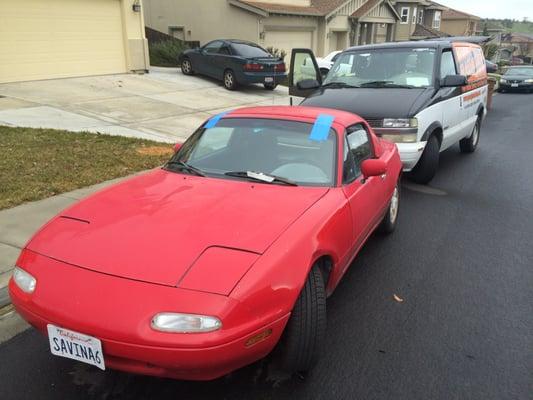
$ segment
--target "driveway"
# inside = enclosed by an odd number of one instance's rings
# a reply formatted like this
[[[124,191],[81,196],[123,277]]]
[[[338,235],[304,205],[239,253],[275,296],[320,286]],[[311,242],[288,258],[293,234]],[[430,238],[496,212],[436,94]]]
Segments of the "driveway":
[[[124,74],[4,84],[0,85],[0,125],[65,129],[73,131],[86,131],[150,139],[165,142],[184,141],[204,121],[211,116],[224,111],[245,106],[290,104],[287,88],[279,87],[274,91],[267,91],[261,86],[242,87],[239,91],[230,92],[223,88],[221,83],[208,78],[193,76],[185,76],[175,68],[154,68],[146,75]]]

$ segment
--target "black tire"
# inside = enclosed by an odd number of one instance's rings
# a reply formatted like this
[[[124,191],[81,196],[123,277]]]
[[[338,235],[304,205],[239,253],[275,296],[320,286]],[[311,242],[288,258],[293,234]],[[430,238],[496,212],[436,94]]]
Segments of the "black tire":
[[[238,84],[234,73],[232,70],[228,69],[229,70],[224,71],[223,79],[223,83],[225,88],[232,91],[237,89]]]
[[[395,231],[397,224],[400,204],[401,196],[401,190],[400,181],[398,181],[394,190],[392,198],[386,213],[378,229],[382,233],[389,234]]]
[[[429,137],[423,153],[419,161],[413,170],[408,175],[409,178],[415,182],[421,184],[427,184],[432,180],[436,173],[438,168],[440,155],[440,145],[437,136],[433,135]]]
[[[479,116],[471,133],[470,137],[460,140],[460,149],[462,153],[473,153],[476,149],[479,143],[481,124],[481,119]]]
[[[310,370],[316,363],[322,349],[326,331],[326,297],[324,283],[322,273],[316,264],[311,270],[304,287],[297,300],[280,342],[279,354],[282,369],[290,373],[303,372]]]
[[[272,84],[268,83],[269,84],[264,84],[264,88],[267,90],[274,91],[277,86],[276,84]]]
[[[184,58],[181,63],[181,70],[184,75],[193,75],[194,73],[193,68],[192,70],[192,65],[191,61],[187,58]]]

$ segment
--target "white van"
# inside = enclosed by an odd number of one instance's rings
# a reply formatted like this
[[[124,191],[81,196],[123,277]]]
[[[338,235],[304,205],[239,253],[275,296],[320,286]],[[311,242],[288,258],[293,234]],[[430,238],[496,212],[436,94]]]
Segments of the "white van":
[[[363,117],[378,135],[397,143],[404,167],[412,179],[419,183],[428,183],[434,176],[438,167],[440,152],[459,142],[461,151],[467,153],[475,152],[479,142],[481,122],[485,118],[488,91],[486,67],[482,50],[477,44],[437,40],[431,41],[405,42],[353,47],[346,50],[338,56],[328,75],[323,80],[312,51],[308,49],[293,49],[289,79],[291,96],[306,97],[300,105],[334,108],[352,112]]]

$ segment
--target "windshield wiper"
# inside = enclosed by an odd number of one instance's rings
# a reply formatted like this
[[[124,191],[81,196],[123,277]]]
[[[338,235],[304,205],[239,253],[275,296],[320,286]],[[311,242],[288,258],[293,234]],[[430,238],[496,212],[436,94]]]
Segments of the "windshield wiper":
[[[288,179],[281,177],[273,175],[266,174],[261,172],[245,171],[231,171],[224,174],[227,176],[235,177],[239,178],[243,178],[264,183],[270,183],[268,184],[276,183],[280,183],[292,186],[298,186],[298,184]]]
[[[395,84],[394,81],[385,81],[381,80],[383,81],[375,81],[365,82],[360,85],[363,87],[373,87],[371,86],[380,87],[385,87],[402,88],[406,88],[411,89],[414,87],[410,85],[407,85]]]
[[[176,166],[180,167],[193,174],[198,176],[205,177],[206,175],[204,172],[197,168],[182,161],[174,161],[170,160],[172,161],[167,162],[165,166],[167,168],[170,166]]]
[[[321,87],[341,88],[358,88],[361,86],[356,85],[352,85],[344,82],[338,81],[334,81],[325,84]]]

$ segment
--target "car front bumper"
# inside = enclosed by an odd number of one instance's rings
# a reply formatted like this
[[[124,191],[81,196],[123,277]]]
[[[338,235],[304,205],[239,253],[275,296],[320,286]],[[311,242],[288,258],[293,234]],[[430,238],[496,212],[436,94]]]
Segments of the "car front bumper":
[[[515,91],[529,90],[533,90],[533,83],[526,83],[524,82],[516,84],[519,86],[513,86],[513,84],[509,83],[502,83],[500,82],[499,86],[499,90],[503,90],[512,91],[517,90]]]
[[[19,266],[33,275],[37,280],[36,291],[30,295],[22,292],[12,279],[9,284],[9,291],[14,306],[21,316],[45,335],[49,324],[98,338],[102,343],[105,365],[110,368],[138,374],[189,380],[207,380],[214,379],[265,357],[276,345],[291,314],[281,315],[266,320],[254,315],[240,303],[228,297],[157,285],[109,276],[66,264],[25,250],[19,261]],[[153,330],[150,325],[151,320],[157,312],[181,312],[214,315],[222,320],[223,326],[220,330],[207,333],[185,334],[166,333]]]

